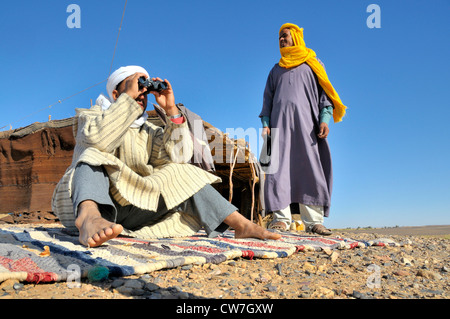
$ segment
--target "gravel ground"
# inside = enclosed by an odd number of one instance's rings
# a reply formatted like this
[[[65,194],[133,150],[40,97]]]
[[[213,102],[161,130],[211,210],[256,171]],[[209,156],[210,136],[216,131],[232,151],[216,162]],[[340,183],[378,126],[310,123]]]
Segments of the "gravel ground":
[[[251,260],[240,258],[219,264],[189,265],[172,269],[162,270],[140,276],[132,276],[120,278],[109,278],[101,282],[90,282],[84,279],[79,287],[70,287],[64,282],[45,284],[25,284],[10,279],[0,284],[0,299],[7,299],[192,299],[250,299],[254,300],[309,299],[450,299],[450,242],[448,235],[435,237],[417,235],[413,236],[402,234],[403,228],[397,228],[390,231],[401,235],[378,234],[376,229],[352,231],[348,230],[336,232],[332,235],[357,239],[390,238],[400,243],[411,242],[403,247],[373,247],[361,249],[312,252],[299,252],[287,258]],[[431,231],[430,227],[423,228]]]

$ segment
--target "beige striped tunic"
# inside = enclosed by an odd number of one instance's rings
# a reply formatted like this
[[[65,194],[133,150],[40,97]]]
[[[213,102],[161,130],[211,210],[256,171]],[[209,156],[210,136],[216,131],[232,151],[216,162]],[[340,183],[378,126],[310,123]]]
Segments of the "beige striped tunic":
[[[165,129],[148,122],[139,128],[129,127],[142,113],[142,108],[130,97],[124,93],[106,111],[102,111],[101,107],[96,105],[89,109],[77,109],[73,127],[76,143],[71,164],[54,190],[52,201],[53,210],[63,225],[72,230],[76,230],[71,194],[72,177],[77,164],[82,162],[95,166],[103,165],[110,179],[110,194],[121,206],[133,205],[146,210],[156,211],[159,197],[163,196],[167,208],[171,209],[189,198],[207,184],[220,182],[220,178],[186,162],[192,157],[193,145],[186,121],[182,124],[176,124],[168,120]],[[133,236],[154,238],[159,237],[187,236],[202,228],[198,220],[179,211],[169,216],[161,222],[134,232],[125,229],[124,234]]]

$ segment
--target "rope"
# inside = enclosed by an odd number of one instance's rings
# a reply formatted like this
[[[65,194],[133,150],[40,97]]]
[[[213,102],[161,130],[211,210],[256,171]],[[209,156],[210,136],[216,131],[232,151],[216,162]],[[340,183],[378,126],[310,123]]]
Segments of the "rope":
[[[249,164],[251,169],[252,177],[252,183],[249,184],[253,187],[251,189],[252,197],[251,212],[251,216],[250,220],[253,222],[254,215],[255,201],[255,186],[257,181],[256,170],[254,166],[253,157],[250,149],[250,145],[248,143],[249,159]]]
[[[236,142],[236,151],[235,155],[234,160],[231,160],[233,155],[231,151],[230,156],[230,164],[229,183],[229,200],[230,204],[232,202],[233,194],[233,181],[232,181],[234,166],[235,166],[238,154],[241,148],[237,144],[237,140]],[[244,157],[245,155],[245,149],[244,151]]]
[[[97,86],[107,81],[107,79],[104,80],[93,85],[76,93],[65,98],[61,99],[54,103],[35,112],[29,114],[21,118],[2,127],[0,127],[1,131],[9,125],[11,130],[12,128],[12,124],[19,122],[29,117],[34,115],[63,102],[88,90]],[[119,28],[112,59],[108,76],[108,78],[111,73],[115,56],[116,51],[117,49],[118,41],[122,27],[123,22],[126,8],[127,4],[127,0],[125,2],[125,3]]]
[[[111,73],[112,69],[114,60],[117,47],[120,34],[122,27],[122,25],[124,17],[127,4],[127,0],[125,2],[125,3],[122,15],[121,22],[119,28],[117,37],[115,46],[113,55],[109,72],[109,73],[108,77]]]

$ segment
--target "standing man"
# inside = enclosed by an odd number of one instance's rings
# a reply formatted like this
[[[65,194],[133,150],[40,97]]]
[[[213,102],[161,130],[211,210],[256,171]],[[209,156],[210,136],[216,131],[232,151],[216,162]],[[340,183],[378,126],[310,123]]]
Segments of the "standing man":
[[[330,235],[331,231],[323,226],[324,217],[328,217],[329,213],[332,188],[332,165],[329,147],[326,138],[329,133],[328,123],[332,115],[335,122],[340,122],[345,114],[345,107],[328,79],[325,69],[313,50],[306,47],[303,38],[303,29],[293,24],[288,23],[281,26],[279,33],[279,42],[281,58],[269,73],[264,93],[263,105],[260,116],[263,126],[263,136],[269,134],[273,142],[271,160],[266,176],[264,195],[266,210],[274,213],[274,219],[269,228],[285,231],[289,228],[291,221],[290,203],[299,203],[301,216],[307,231],[321,235]]]

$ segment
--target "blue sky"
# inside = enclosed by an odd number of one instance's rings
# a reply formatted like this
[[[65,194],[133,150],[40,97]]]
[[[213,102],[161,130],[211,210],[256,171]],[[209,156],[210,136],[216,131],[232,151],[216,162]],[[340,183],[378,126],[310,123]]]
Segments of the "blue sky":
[[[450,170],[448,166],[450,155],[450,131],[446,123],[450,115],[447,96],[450,70],[450,27],[448,20],[450,5],[448,0],[416,1],[385,0],[257,1],[214,1],[210,0],[170,1],[128,0],[112,70],[124,65],[136,64],[144,67],[153,75],[169,79],[174,87],[176,99],[223,131],[228,128],[259,129],[263,90],[268,73],[280,57],[277,39],[279,27],[287,21],[303,27],[306,45],[314,50],[326,66],[329,77],[349,111],[341,123],[330,125],[329,141],[333,157],[334,180],[331,213],[325,224],[330,227],[385,226],[402,226],[450,224]],[[125,1],[49,0],[26,0],[19,3],[5,1],[0,12],[1,63],[3,75],[0,79],[1,95],[1,130],[21,127],[37,122],[72,117],[76,107],[88,107],[105,88],[105,83],[65,100],[72,95],[106,79],[109,73]],[[66,21],[71,13],[65,11],[70,4],[78,4],[81,10],[81,28],[68,28]],[[381,28],[368,28],[366,21],[370,14],[366,9],[372,2],[380,7]],[[260,145],[250,145],[255,151]]]

